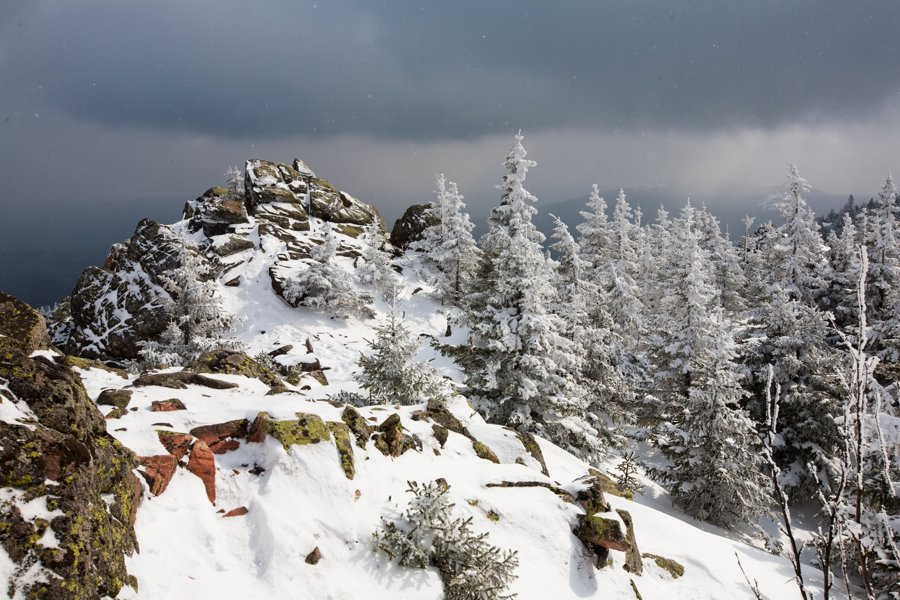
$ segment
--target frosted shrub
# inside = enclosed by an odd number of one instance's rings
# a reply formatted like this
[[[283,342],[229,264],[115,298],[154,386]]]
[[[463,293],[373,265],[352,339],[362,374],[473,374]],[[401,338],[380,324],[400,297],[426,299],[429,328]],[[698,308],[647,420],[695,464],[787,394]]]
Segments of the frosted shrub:
[[[515,578],[514,570],[518,565],[517,552],[497,548],[486,541],[487,533],[474,533],[471,528],[472,518],[453,518],[452,511],[454,506],[446,496],[450,486],[440,480],[422,485],[410,481],[408,491],[414,495],[398,524],[382,520],[382,528],[374,534],[375,550],[384,552],[392,559],[397,559],[400,565],[416,568],[437,567],[443,580],[445,595],[448,600],[499,600],[513,598],[515,594],[506,593],[507,587]]]

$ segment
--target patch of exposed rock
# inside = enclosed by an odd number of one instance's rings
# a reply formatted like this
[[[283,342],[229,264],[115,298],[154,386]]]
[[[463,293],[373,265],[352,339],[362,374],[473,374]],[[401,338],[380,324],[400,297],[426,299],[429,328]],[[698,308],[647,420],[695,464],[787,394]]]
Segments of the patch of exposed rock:
[[[426,204],[414,204],[407,208],[401,217],[395,222],[390,235],[390,241],[392,245],[399,249],[404,250],[408,248],[411,243],[421,240],[424,232],[427,228],[437,223],[437,219],[429,215],[426,211],[430,205]]]

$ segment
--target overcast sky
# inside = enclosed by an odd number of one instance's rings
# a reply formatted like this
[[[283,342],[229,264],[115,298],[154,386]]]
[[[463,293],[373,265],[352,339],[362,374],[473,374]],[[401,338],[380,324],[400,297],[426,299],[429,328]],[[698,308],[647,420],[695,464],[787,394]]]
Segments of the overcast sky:
[[[837,193],[873,194],[890,170],[900,171],[900,3],[896,0],[588,0],[581,2],[459,0],[429,3],[398,0],[226,2],[222,0],[97,1],[6,0],[0,22],[0,287],[40,304],[65,293],[86,263],[101,261],[109,243],[128,236],[140,216],[176,221],[183,201],[222,181],[224,168],[250,157],[287,161],[298,156],[341,188],[379,207],[391,223],[407,204],[429,200],[435,172],[446,172],[479,213],[495,200],[502,159],[515,131],[522,128],[531,157],[540,163],[529,175],[529,187],[545,205],[586,194],[595,181],[603,189],[679,185],[727,198],[729,190],[780,185],[786,161],[796,162],[813,187]]]

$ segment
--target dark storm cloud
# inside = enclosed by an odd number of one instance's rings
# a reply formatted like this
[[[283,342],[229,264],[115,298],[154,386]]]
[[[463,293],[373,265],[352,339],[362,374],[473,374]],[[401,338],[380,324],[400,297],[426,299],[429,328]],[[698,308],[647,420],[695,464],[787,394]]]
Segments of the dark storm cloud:
[[[798,120],[859,117],[897,100],[900,89],[900,4],[894,0],[851,2],[844,0],[754,0],[654,0],[562,2],[487,2],[473,0],[427,3],[404,1],[224,3],[210,0],[143,3],[89,0],[77,3],[47,2],[16,3],[1,26],[0,77],[4,83],[0,105],[57,110],[73,118],[108,125],[238,137],[361,133],[411,139],[476,136],[524,124],[532,130],[560,128],[708,130],[736,126],[773,127]]]

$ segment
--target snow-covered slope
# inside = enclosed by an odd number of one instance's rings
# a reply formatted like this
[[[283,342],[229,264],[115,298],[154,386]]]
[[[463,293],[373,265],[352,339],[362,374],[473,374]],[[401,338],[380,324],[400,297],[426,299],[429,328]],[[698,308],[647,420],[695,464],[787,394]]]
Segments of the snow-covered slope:
[[[491,447],[501,464],[478,458],[469,440],[453,431],[442,449],[429,420],[412,417],[425,407],[377,406],[359,410],[372,426],[397,412],[407,433],[420,437],[423,447],[394,458],[383,455],[370,441],[365,449],[353,445],[354,478],[347,479],[334,442],[285,448],[271,436],[259,444],[240,440],[240,448],[215,457],[217,501],[210,504],[202,481],[185,468],[178,468],[165,493],[155,497],[146,492],[135,527],[142,549],[127,564],[140,583],[139,593],[124,589],[120,597],[156,599],[196,595],[230,598],[441,598],[443,589],[437,571],[400,568],[373,551],[372,535],[382,518],[396,519],[408,501],[407,482],[446,479],[459,516],[472,516],[475,530],[489,532],[491,544],[519,552],[518,578],[510,589],[522,598],[635,598],[631,580],[645,598],[752,598],[738,567],[735,552],[768,598],[792,598],[796,593],[786,561],[733,540],[723,533],[678,514],[652,483],[647,496],[631,501],[608,494],[612,508],[631,512],[639,551],[677,560],[686,570],[678,580],[646,557],[640,577],[623,570],[625,554],[612,551],[612,564],[598,571],[592,555],[572,533],[583,510],[543,487],[486,487],[499,482],[537,482],[559,486],[575,494],[592,466],[540,439],[549,478],[512,431],[486,423],[458,396],[449,408],[478,440]],[[264,249],[232,273],[241,274],[241,287],[222,289],[230,309],[246,317],[236,333],[252,354],[292,343],[286,362],[306,360],[308,338],[329,380],[328,386],[304,378],[309,390],[272,395],[259,380],[225,374],[214,377],[239,384],[236,389],[134,387],[129,413],[108,423],[113,435],[141,456],[166,454],[156,431],[189,431],[197,427],[240,419],[253,420],[261,410],[280,420],[294,419],[296,412],[319,415],[325,422],[340,422],[343,408],[326,401],[339,389],[355,391],[354,367],[384,309],[373,320],[332,319],[320,313],[291,307],[271,292],[268,267],[278,248]],[[440,337],[446,325],[445,308],[427,297],[428,286],[415,278],[415,259],[407,256],[397,262],[406,267],[402,294],[406,323],[417,333]],[[93,368],[81,373],[93,398],[106,388],[125,388],[134,382]],[[458,369],[425,346],[419,357],[433,359],[443,374],[459,380]],[[152,400],[181,399],[188,409],[166,413],[150,412]],[[246,507],[248,514],[224,519],[220,511]],[[314,566],[304,560],[317,546],[323,558]],[[312,229],[326,225],[313,220]]]
[[[518,552],[517,578],[509,589],[521,599],[605,598],[688,599],[753,598],[736,558],[768,599],[796,597],[788,561],[739,542],[734,535],[697,522],[672,509],[664,492],[650,481],[634,501],[608,493],[609,518],[621,522],[618,509],[630,513],[638,551],[676,561],[685,568],[680,578],[645,556],[641,573],[625,570],[626,553],[612,550],[609,563],[598,569],[596,553],[572,533],[586,513],[578,493],[601,484],[594,469],[610,472],[613,462],[593,466],[542,439],[536,441],[539,453],[512,430],[486,423],[458,394],[448,398],[446,408],[468,435],[451,430],[442,444],[437,427],[443,418],[424,406],[374,406],[357,409],[373,432],[345,434],[346,408],[330,399],[341,391],[357,392],[356,363],[388,309],[380,299],[374,302],[375,318],[341,318],[289,304],[276,293],[280,281],[304,267],[308,249],[332,229],[340,240],[338,263],[352,279],[354,258],[363,250],[357,227],[346,219],[378,216],[363,204],[315,179],[302,162],[248,179],[250,214],[220,212],[195,229],[194,237],[220,265],[218,284],[226,309],[241,318],[233,334],[251,356],[291,345],[277,360],[285,365],[318,362],[326,378],[307,376],[279,391],[254,378],[216,373],[209,377],[236,385],[226,390],[191,384],[183,389],[139,384],[136,377],[92,367],[77,368],[91,398],[97,401],[105,389],[132,392],[126,409],[106,421],[109,433],[139,456],[172,461],[165,432],[195,433],[182,438],[194,448],[182,454],[164,491],[151,493],[153,459],[140,468],[148,476],[135,526],[140,551],[127,559],[128,572],[137,577],[138,589],[123,588],[118,597],[154,600],[185,597],[352,599],[440,598],[444,592],[438,570],[402,568],[373,550],[373,535],[383,520],[396,521],[410,499],[407,482],[447,481],[457,516],[471,516],[474,531],[488,533],[490,544]],[[462,379],[459,367],[424,343],[430,336],[452,344],[464,341],[466,332],[456,324],[451,337],[443,337],[453,309],[432,299],[423,266],[413,252],[393,260],[402,273],[399,299],[404,322],[423,342],[418,358],[429,361],[453,383]],[[397,413],[409,448],[392,453],[378,447],[376,429]],[[319,443],[295,444],[255,426],[265,422],[300,422]],[[104,276],[109,282],[95,301],[125,329],[129,318],[145,306],[117,314],[116,278]],[[178,399],[186,408],[167,412],[152,411],[154,401]],[[127,272],[145,269],[132,244]],[[197,428],[226,423],[207,439]],[[95,349],[112,348],[102,340],[92,340]],[[161,296],[150,276],[146,286]],[[221,441],[215,455],[205,447]],[[317,547],[321,559],[306,561]],[[218,226],[233,216],[224,233]],[[480,444],[493,451],[495,464]]]

